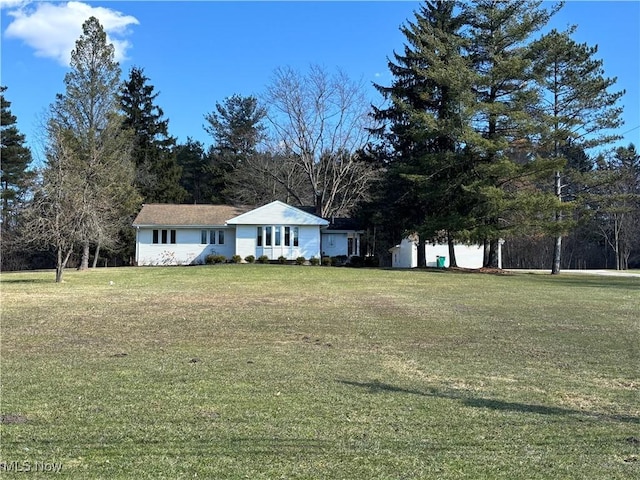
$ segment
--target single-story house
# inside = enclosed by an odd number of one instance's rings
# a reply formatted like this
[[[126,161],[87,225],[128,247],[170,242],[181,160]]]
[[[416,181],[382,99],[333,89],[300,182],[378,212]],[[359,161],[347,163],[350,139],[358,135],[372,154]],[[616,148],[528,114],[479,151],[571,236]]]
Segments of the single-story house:
[[[299,257],[346,256],[360,256],[361,239],[363,232],[345,219],[326,220],[304,210],[279,201],[275,201],[259,207],[219,205],[195,205],[145,204],[132,224],[136,231],[136,265],[177,265],[204,264],[208,254],[222,255],[229,259],[235,255],[245,258],[251,255],[256,258],[265,255],[271,260],[278,260],[281,256],[292,261]]]

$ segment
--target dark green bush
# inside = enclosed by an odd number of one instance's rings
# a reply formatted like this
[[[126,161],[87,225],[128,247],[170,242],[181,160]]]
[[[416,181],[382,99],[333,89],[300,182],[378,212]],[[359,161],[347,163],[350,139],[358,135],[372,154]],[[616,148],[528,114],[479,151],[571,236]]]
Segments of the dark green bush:
[[[319,265],[320,261],[317,257],[311,257],[309,260],[311,264],[311,265],[315,266]]]
[[[251,255],[249,255],[245,257],[245,260],[246,262],[251,264],[255,262],[255,256]]]
[[[303,264],[307,261],[306,260],[304,256],[300,256],[296,258],[295,263],[298,265],[305,265]]]
[[[227,262],[226,261],[226,257],[223,255],[215,254],[206,255],[205,262],[208,265],[223,263]]]
[[[322,257],[322,259],[321,261],[323,266],[330,266],[332,265],[332,261],[331,257]]]
[[[363,267],[364,265],[364,258],[360,256],[353,256],[349,258],[348,265],[352,267]]]
[[[332,257],[331,258],[333,267],[334,266],[344,266],[348,261],[348,257],[345,255],[340,255]]]
[[[286,257],[282,256],[279,256],[278,261],[281,264],[286,264],[287,262],[287,261]]]
[[[257,262],[263,264],[269,263],[269,257],[265,255],[260,255],[262,256],[258,257]]]
[[[237,264],[242,262],[242,260],[241,256],[236,254],[237,255],[233,255],[231,259],[231,262]]]
[[[364,266],[367,267],[379,267],[379,258],[376,256],[366,256],[364,259]]]

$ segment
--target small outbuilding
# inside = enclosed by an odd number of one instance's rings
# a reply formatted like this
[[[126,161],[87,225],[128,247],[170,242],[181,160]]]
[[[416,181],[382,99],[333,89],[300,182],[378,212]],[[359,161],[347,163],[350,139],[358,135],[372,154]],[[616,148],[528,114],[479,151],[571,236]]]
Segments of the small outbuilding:
[[[407,237],[401,241],[401,243],[389,249],[392,256],[392,268],[414,268],[418,266],[418,241],[413,237]]]
[[[402,242],[388,250],[392,256],[392,268],[416,268],[418,265],[418,257],[419,241],[416,234],[402,240]],[[481,245],[475,245],[455,244],[454,249],[457,266],[463,268],[475,269],[482,268],[484,260],[484,247]],[[449,268],[450,264],[450,257],[448,244],[444,243],[436,243],[424,245],[425,251],[426,266],[436,268]]]

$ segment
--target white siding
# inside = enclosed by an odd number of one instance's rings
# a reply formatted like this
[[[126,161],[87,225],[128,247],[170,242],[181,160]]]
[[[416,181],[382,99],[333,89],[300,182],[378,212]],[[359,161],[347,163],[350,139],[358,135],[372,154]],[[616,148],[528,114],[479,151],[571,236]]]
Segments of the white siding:
[[[303,211],[279,201],[275,201],[250,211],[228,220],[226,224],[233,225],[315,225],[328,225],[329,222],[321,218]]]
[[[330,257],[343,255],[347,255],[348,251],[347,233],[322,233],[322,244],[323,256],[330,256]]]
[[[237,225],[236,233],[236,251],[243,259],[252,254],[256,258],[265,255],[272,260],[277,260],[281,255],[290,260],[294,260],[302,255],[307,259],[314,257],[320,258],[320,236],[319,227],[315,225],[290,226],[291,230],[291,246],[284,246],[284,231],[281,231],[281,245],[261,246],[257,246],[257,229],[259,226],[264,229],[268,224],[263,225]],[[293,246],[293,228],[298,227],[298,246]],[[278,225],[272,225],[273,228]]]
[[[418,264],[418,247],[414,241],[404,238],[400,244],[390,249],[392,256],[392,268],[415,268]]]
[[[256,255],[256,226],[250,225],[239,225],[236,227],[235,248],[236,254],[240,256],[244,260],[247,256],[252,255],[257,258],[260,255]]]
[[[299,242],[300,256],[304,256],[307,260],[312,257],[320,258],[320,231],[318,226],[299,226]]]
[[[206,231],[212,229],[224,231],[224,244],[201,244],[201,232],[202,228],[176,229],[176,243],[153,244],[153,228],[139,228],[137,235],[138,240],[137,251],[137,265],[175,265],[204,264],[206,256],[210,254],[219,254],[229,258],[234,255],[235,243],[235,230],[228,228],[212,227]],[[168,231],[172,228],[163,228]]]
[[[483,266],[484,250],[482,246],[476,245],[462,245],[456,244],[454,248],[456,258],[457,266],[463,268],[477,269]],[[428,267],[437,267],[437,256],[445,257],[445,267],[449,267],[450,257],[447,244],[426,245],[426,263]]]

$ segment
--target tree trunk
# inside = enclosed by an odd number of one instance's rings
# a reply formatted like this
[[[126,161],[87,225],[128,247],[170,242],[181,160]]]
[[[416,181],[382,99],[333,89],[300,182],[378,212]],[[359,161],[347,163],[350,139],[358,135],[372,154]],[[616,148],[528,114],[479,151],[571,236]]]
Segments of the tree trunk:
[[[489,242],[486,238],[483,243],[483,267],[489,267],[490,249],[490,244]]]
[[[561,252],[562,244],[562,236],[558,234],[555,239],[553,256],[553,260],[552,269],[551,273],[555,275],[560,273]]]
[[[80,271],[88,270],[89,259],[90,253],[90,246],[88,241],[86,241],[83,245],[83,249],[80,266],[79,264],[78,269]]]
[[[62,282],[64,266],[63,267],[62,255],[62,251],[60,247],[58,247],[57,251],[56,270],[55,277],[55,281],[56,283],[60,283]]]
[[[97,266],[98,258],[99,258],[100,248],[100,242],[98,242],[98,243],[96,246],[92,267],[94,270]]]
[[[426,241],[424,241],[420,239],[419,241],[418,239],[418,253],[417,257],[418,267],[426,267],[427,264],[426,259]]]
[[[489,268],[498,268],[498,239],[493,239],[489,241],[489,253],[486,266]]]
[[[616,214],[614,217],[614,237],[616,261],[616,270],[620,270],[620,260],[621,256],[620,247],[619,228],[618,217]]]
[[[449,255],[449,265],[450,269],[452,267],[456,268],[457,266],[457,262],[455,254],[453,238],[449,232],[447,232],[448,247]]]
[[[63,259],[63,252],[61,247],[58,247],[57,252],[56,270],[55,283],[61,283],[63,278],[63,273],[69,258],[70,258],[73,249],[69,249]]]
[[[552,269],[551,273],[555,275],[560,273],[561,259],[562,236],[559,232],[555,240],[554,248]],[[556,171],[555,176],[555,194],[560,202],[562,201],[561,171]],[[560,223],[562,220],[562,212],[558,210],[555,215],[555,219],[556,223]]]

